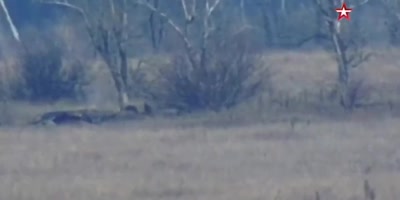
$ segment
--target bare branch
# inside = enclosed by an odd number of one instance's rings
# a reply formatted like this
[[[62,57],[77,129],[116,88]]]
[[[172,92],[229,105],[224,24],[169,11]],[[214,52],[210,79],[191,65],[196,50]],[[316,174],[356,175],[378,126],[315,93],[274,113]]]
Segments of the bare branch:
[[[382,0],[383,1],[379,1],[381,6],[386,10],[384,11],[391,13],[394,17],[395,15],[396,19],[400,21],[400,13],[397,12],[395,6],[390,5],[390,3],[386,1]]]
[[[196,13],[195,14],[196,10],[196,0],[192,0],[192,3],[190,13],[189,12],[188,7],[187,0],[181,0],[182,9],[183,9],[185,17],[186,22],[190,23],[191,22],[194,20]]]
[[[204,28],[203,41],[207,41],[208,38],[210,33],[211,32],[213,31],[210,26],[210,25],[208,24],[212,22],[209,22],[209,19],[214,11],[215,11],[216,7],[223,1],[221,0],[216,0],[212,6],[210,8],[210,5],[209,0],[206,0],[206,5],[205,3],[206,11],[206,15],[204,19]]]
[[[80,13],[85,15],[85,13],[83,9],[77,6],[72,4],[67,1],[39,1],[39,3],[45,4],[49,4],[65,7],[67,7],[74,10],[79,12]]]
[[[209,8],[209,4],[208,0],[206,1],[207,13],[207,17],[211,16],[214,11],[219,4],[220,4],[222,0],[216,0],[212,6],[210,7]]]
[[[186,0],[181,0],[182,7],[185,15],[185,18],[188,22],[190,20],[191,16],[191,14],[190,16],[187,9]]]
[[[82,16],[86,25],[89,26],[89,24],[86,12],[81,8],[80,7],[70,3],[67,1],[39,1],[39,3],[53,5],[57,6],[64,7],[68,8],[77,12]]]
[[[165,13],[156,8],[152,5],[147,2],[142,1],[144,0],[139,0],[135,3],[138,5],[143,6],[151,11],[156,13],[168,23],[175,31],[183,41],[184,43],[184,45],[187,51],[187,57],[189,60],[192,66],[193,67],[197,66],[193,53],[193,47],[189,39],[185,33],[169,16]]]
[[[350,55],[347,61],[348,62],[350,67],[353,68],[355,68],[368,61],[373,55],[373,54],[368,52],[366,53],[361,51],[363,50],[359,49],[355,49],[355,53],[354,51],[353,55]]]
[[[19,33],[13,22],[11,17],[9,13],[6,5],[4,1],[5,0],[0,0],[0,5],[2,8],[4,13],[5,13],[7,21],[9,25],[12,32],[14,38],[18,41],[20,41],[20,38]]]
[[[72,10],[75,11],[80,14],[84,21],[87,32],[91,41],[96,49],[98,50],[98,46],[94,43],[97,43],[93,40],[95,40],[93,33],[92,26],[90,23],[86,13],[85,10],[80,7],[70,3],[67,1],[59,1],[53,0],[51,1],[39,1],[39,3],[57,6],[64,7]]]
[[[363,5],[369,2],[369,0],[363,0],[363,1],[355,5],[351,5],[350,8],[354,9],[355,8]]]
[[[192,11],[191,12],[193,17],[197,16],[196,15],[196,10],[197,0],[193,0],[192,5],[192,9],[191,7]]]
[[[156,13],[161,17],[165,19],[170,26],[175,30],[182,39],[184,41],[185,45],[188,49],[192,49],[192,45],[191,43],[181,28],[165,13],[156,8],[152,5],[147,2],[142,1],[138,0],[140,1],[135,2],[139,5],[143,6],[148,9]]]
[[[333,18],[329,13],[331,12],[327,12],[322,3],[321,0],[314,0],[315,4],[316,4],[319,11],[323,16],[325,19],[331,22],[336,21],[336,18]]]

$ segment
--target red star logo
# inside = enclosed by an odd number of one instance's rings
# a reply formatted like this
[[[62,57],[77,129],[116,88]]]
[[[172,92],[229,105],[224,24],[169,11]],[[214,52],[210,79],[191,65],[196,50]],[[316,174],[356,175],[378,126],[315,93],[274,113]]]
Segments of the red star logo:
[[[352,9],[351,8],[347,8],[346,3],[343,3],[343,4],[341,8],[337,8],[336,11],[338,13],[339,13],[338,19],[339,21],[343,18],[347,18],[345,19],[350,20],[350,12],[352,12]]]

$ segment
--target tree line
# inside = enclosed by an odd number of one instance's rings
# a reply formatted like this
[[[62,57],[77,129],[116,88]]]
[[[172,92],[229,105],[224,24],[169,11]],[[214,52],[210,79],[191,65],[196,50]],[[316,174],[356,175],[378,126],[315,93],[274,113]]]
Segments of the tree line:
[[[352,109],[356,105],[358,86],[352,80],[352,68],[356,68],[368,60],[372,54],[365,50],[368,45],[383,44],[396,47],[399,43],[400,2],[396,0],[355,0],[345,2],[353,9],[351,21],[337,21],[336,8],[340,7],[345,0],[301,0],[295,1],[275,0],[124,0],[29,0],[20,2],[35,5],[35,9],[57,13],[58,19],[73,25],[78,31],[91,51],[105,63],[118,95],[118,104],[121,110],[129,104],[129,90],[139,85],[132,86],[132,79],[138,72],[133,70],[129,59],[150,54],[169,54],[169,62],[157,72],[158,87],[146,88],[144,92],[146,97],[159,100],[165,104],[187,110],[206,109],[218,110],[231,107],[258,94],[262,90],[270,74],[257,57],[262,51],[270,49],[298,49],[319,48],[332,54],[337,64],[337,84],[335,88],[338,103],[346,109]],[[25,81],[29,83],[31,97],[44,96],[51,98],[59,98],[76,90],[76,84],[83,84],[84,63],[79,60],[73,61],[73,72],[66,77],[59,72],[63,56],[62,45],[54,45],[61,42],[41,40],[38,45],[46,44],[42,49],[30,46],[34,33],[14,25],[13,21],[24,21],[24,15],[16,5],[7,7],[9,1],[2,2],[3,14],[9,15],[6,21],[14,37],[21,48]],[[37,66],[48,66],[43,71],[37,70]],[[43,87],[51,81],[54,88]],[[23,90],[18,94],[26,94]],[[55,19],[45,19],[49,22]]]

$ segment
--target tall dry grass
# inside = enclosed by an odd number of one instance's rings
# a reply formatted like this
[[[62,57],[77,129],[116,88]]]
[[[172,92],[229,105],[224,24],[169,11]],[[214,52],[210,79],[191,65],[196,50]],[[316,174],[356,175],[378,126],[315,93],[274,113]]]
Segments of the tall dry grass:
[[[268,122],[240,126],[214,127],[198,124],[194,126],[183,126],[186,122],[175,119],[170,119],[164,123],[151,120],[138,123],[121,123],[99,126],[25,127],[0,128],[1,153],[0,158],[0,198],[12,200],[83,199],[87,200],[170,199],[229,199],[233,200],[252,199],[279,199],[284,200],[315,199],[315,192],[319,193],[320,199],[366,200],[364,192],[373,190],[377,199],[394,200],[399,198],[399,185],[400,169],[398,145],[400,139],[398,134],[399,126],[398,119],[384,118],[378,120],[316,121],[291,128],[289,123],[284,121]],[[364,189],[364,180],[368,180],[368,190]]]

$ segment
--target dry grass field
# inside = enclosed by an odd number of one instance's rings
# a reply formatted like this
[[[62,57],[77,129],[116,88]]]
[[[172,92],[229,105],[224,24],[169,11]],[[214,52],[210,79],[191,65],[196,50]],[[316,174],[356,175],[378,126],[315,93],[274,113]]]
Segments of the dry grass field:
[[[0,126],[0,199],[9,200],[165,200],[189,199],[210,200],[317,200],[314,193],[319,192],[321,200],[375,200],[364,196],[363,182],[367,179],[378,200],[400,200],[400,119],[396,113],[397,108],[390,110],[359,110],[351,115],[335,115],[304,110],[292,113],[273,110],[266,105],[261,109],[260,104],[255,104],[222,114],[203,114],[173,119],[147,119],[143,121],[116,122],[97,126],[92,125],[47,127],[21,126]],[[275,75],[272,80],[274,88],[294,96],[304,90],[316,91],[334,81],[335,65],[325,53],[288,53],[283,55],[279,52],[266,57]],[[395,51],[378,54],[360,70],[360,74],[372,85],[380,98],[397,99],[400,73]],[[3,107],[3,120],[28,120],[41,112],[53,110],[54,106],[37,106],[15,104],[11,102]],[[66,107],[62,104],[55,107]]]
[[[253,199],[312,200],[316,191],[320,193],[321,199],[332,200],[364,200],[363,189],[363,181],[367,179],[375,192],[377,199],[388,200],[398,200],[400,196],[400,124],[400,120],[388,117],[379,119],[345,121],[329,120],[307,123],[300,123],[293,128],[287,122],[259,123],[240,126],[208,127],[201,125],[181,126],[186,123],[176,119],[109,124],[101,126],[22,127],[0,128],[0,199],[15,200],[127,200],[138,199],[149,200],[161,199],[248,200]]]

